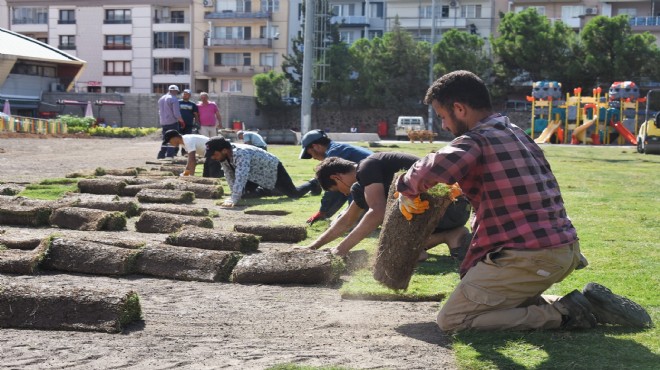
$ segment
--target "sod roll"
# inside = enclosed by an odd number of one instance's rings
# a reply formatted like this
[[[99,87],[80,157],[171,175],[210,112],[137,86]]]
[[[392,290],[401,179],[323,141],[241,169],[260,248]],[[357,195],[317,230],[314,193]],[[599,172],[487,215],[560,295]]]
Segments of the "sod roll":
[[[48,253],[42,264],[43,269],[101,275],[126,275],[132,273],[136,257],[140,254],[140,250],[127,249],[104,244],[78,240],[56,238],[52,242]]]
[[[54,210],[50,217],[50,224],[62,228],[78,230],[95,231],[103,230],[110,231],[126,230],[126,217],[124,213],[85,208],[73,207],[63,207]]]
[[[266,210],[250,209],[248,210],[244,210],[244,213],[250,215],[267,215],[280,216],[284,216],[289,214],[292,212],[285,210]]]
[[[85,289],[68,287],[54,287],[17,284],[0,285],[0,327],[9,328],[56,330],[96,331],[110,333],[119,333],[130,322],[141,319],[141,308],[138,295],[134,291],[123,292]]]
[[[164,172],[170,172],[174,175],[179,175],[184,172],[186,168],[185,165],[177,165],[171,164],[173,165],[164,165],[159,167],[158,170]]]
[[[49,218],[52,211],[50,207],[42,206],[34,206],[10,204],[5,203],[0,205],[0,224],[4,225],[25,226],[32,226],[36,227],[41,226],[47,226],[49,223]]]
[[[205,199],[219,199],[224,193],[223,187],[220,185],[210,185],[202,184],[181,180],[178,178],[175,180],[169,180],[144,184],[128,186],[123,190],[123,195],[129,196],[137,194],[143,189],[160,189],[193,192],[196,198]]]
[[[205,250],[194,248],[177,247],[165,245],[149,245],[144,247],[136,260],[136,273],[172,279],[193,281],[216,282],[227,282],[232,270],[240,256],[238,252]]]
[[[9,249],[32,250],[36,248],[41,242],[42,238],[27,236],[20,236],[0,235],[0,246],[3,246]]]
[[[104,176],[108,175],[113,176],[137,176],[140,171],[136,168],[116,169],[108,169],[100,167],[96,169],[95,170],[95,175],[98,176]]]
[[[373,278],[391,289],[407,289],[418,260],[419,255],[423,248],[424,241],[429,237],[438,224],[451,202],[447,195],[432,195],[437,191],[435,187],[431,189],[427,193],[421,194],[421,199],[429,202],[429,209],[422,214],[414,215],[411,221],[406,220],[399,210],[398,202],[393,196],[393,185],[388,196],[386,211],[379,238],[373,272]]]
[[[185,176],[177,178],[180,181],[189,182],[198,184],[209,185],[221,185],[222,181],[218,178],[203,177],[195,176]]]
[[[113,194],[118,195],[122,194],[122,191],[127,185],[126,181],[117,179],[93,178],[91,179],[82,179],[78,181],[78,188],[81,193],[102,194]]]
[[[50,245],[50,238],[46,238],[40,242],[40,244],[32,250],[8,249],[0,249],[0,273],[20,274],[27,275],[32,274],[37,270],[39,265],[42,261],[48,250]]]
[[[151,211],[182,215],[193,216],[209,216],[210,214],[209,209],[204,207],[200,208],[187,205],[163,204],[153,203],[155,204],[139,204],[139,213],[146,211]]]
[[[73,202],[69,204],[70,207],[74,207],[94,209],[117,212],[122,212],[128,217],[136,216],[139,212],[139,205],[137,202],[129,200],[119,200],[119,199],[111,201],[93,200],[81,199]]]
[[[297,243],[307,238],[307,230],[305,226],[291,225],[269,225],[247,224],[234,224],[234,231],[252,234],[260,236],[262,242],[274,242]]]
[[[208,217],[185,216],[181,215],[150,211],[142,212],[138,220],[135,225],[138,232],[149,233],[171,233],[178,230],[185,225],[192,225],[211,229],[213,226],[213,221]]]
[[[222,231],[191,226],[186,226],[180,231],[168,236],[166,243],[177,246],[205,249],[212,250],[238,251],[243,252],[253,252],[257,250],[259,245],[259,240],[255,235],[243,233],[235,232]]]
[[[238,263],[232,273],[232,281],[237,283],[250,284],[254,283],[261,284],[327,284],[336,280],[344,269],[341,259],[332,255],[329,251],[316,251],[299,249],[290,251],[262,253],[245,256]]]
[[[25,189],[25,187],[17,184],[13,184],[9,183],[11,184],[0,184],[0,195],[4,195],[13,196],[18,194]]]
[[[138,192],[136,196],[139,201],[143,203],[191,203],[195,200],[194,192],[187,191],[158,189],[143,189]]]

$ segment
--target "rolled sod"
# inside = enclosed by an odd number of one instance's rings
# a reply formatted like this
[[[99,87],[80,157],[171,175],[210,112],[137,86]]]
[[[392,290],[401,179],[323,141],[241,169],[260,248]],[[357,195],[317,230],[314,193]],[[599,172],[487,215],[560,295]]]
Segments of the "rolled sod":
[[[119,333],[130,322],[141,319],[141,308],[138,295],[134,291],[123,292],[85,289],[77,288],[8,284],[0,286],[0,327],[9,328],[56,330],[96,331],[110,333]]]
[[[176,180],[187,182],[206,185],[221,185],[222,181],[218,178],[203,177],[195,176],[182,176],[184,177],[180,177]]]
[[[188,191],[194,193],[196,198],[205,199],[219,199],[224,193],[224,188],[220,185],[213,185],[199,184],[192,182],[180,180],[169,180],[136,185],[130,185],[125,188],[122,194],[126,196],[133,196],[139,193],[140,190],[145,189],[160,189],[182,191]]]
[[[168,244],[178,246],[214,250],[249,252],[253,252],[257,250],[259,245],[259,240],[255,235],[243,233],[223,231],[202,228],[191,226],[185,226],[179,232],[169,235],[165,242]]]
[[[96,176],[104,176],[108,175],[115,176],[137,176],[139,172],[138,168],[115,169],[107,169],[100,167],[94,170]],[[147,170],[142,170],[145,171]]]
[[[150,245],[143,248],[136,261],[136,273],[179,280],[214,282],[227,282],[232,270],[240,257],[240,253],[227,251],[215,251],[192,248],[179,247],[164,245]]]
[[[36,248],[41,242],[43,238],[24,236],[13,236],[0,235],[0,246],[4,246],[9,249],[32,250]]]
[[[195,198],[194,192],[187,191],[158,189],[146,189],[146,188],[139,191],[136,196],[139,201],[145,203],[192,203]]]
[[[234,224],[234,231],[261,236],[261,242],[276,242],[297,243],[307,238],[307,230],[305,226],[291,225],[268,225],[246,224]]]
[[[25,189],[25,187],[17,184],[0,184],[0,194],[3,195],[13,196],[18,194]]]
[[[44,258],[51,244],[50,238],[45,238],[32,250],[8,249],[0,249],[0,273],[5,273],[29,275],[34,273]]]
[[[139,205],[137,202],[129,200],[121,200],[118,198],[115,200],[109,201],[86,199],[79,199],[72,202],[67,206],[74,207],[96,209],[105,211],[122,212],[128,217],[136,216],[139,212]]]
[[[92,233],[92,235],[88,237],[84,236],[80,238],[80,241],[95,243],[103,244],[121,248],[130,249],[138,249],[142,248],[146,245],[146,241],[142,240],[125,239],[115,238],[108,238],[107,236],[99,237],[94,237]]]
[[[63,207],[54,210],[50,217],[50,224],[62,228],[78,230],[94,231],[104,230],[109,231],[126,230],[126,217],[124,213],[85,208],[73,207]]]
[[[251,209],[247,210],[244,210],[244,213],[250,215],[265,215],[284,216],[289,214],[292,212],[285,210],[266,210]]]
[[[149,233],[171,233],[178,230],[185,225],[192,225],[212,229],[213,227],[213,221],[208,217],[203,217],[187,216],[150,211],[142,212],[138,220],[135,225],[138,232]]]
[[[5,203],[0,205],[0,224],[4,225],[25,226],[32,226],[36,227],[49,225],[49,218],[52,211],[50,207],[42,206],[38,205],[36,206],[9,204]]]
[[[174,175],[179,175],[184,172],[186,168],[185,165],[177,165],[171,164],[173,165],[164,165],[159,167],[158,170],[162,172],[170,172]]]
[[[151,211],[190,216],[209,216],[210,213],[208,208],[201,208],[193,207],[188,205],[162,204],[153,203],[155,204],[143,204],[139,205],[139,213],[146,211]]]
[[[326,284],[334,282],[344,270],[345,266],[340,258],[334,256],[328,251],[296,250],[291,251],[262,253],[246,256],[241,259],[233,270],[231,278],[233,282],[248,284]]]
[[[445,185],[440,184],[421,195],[421,199],[429,202],[429,209],[421,214],[413,215],[413,219],[408,222],[399,210],[398,202],[393,195],[394,185],[390,186],[384,221],[381,227],[373,272],[373,278],[391,289],[407,289],[414,270],[417,265],[419,255],[423,248],[424,241],[430,236],[452,201],[448,198],[448,191]]]
[[[42,264],[43,269],[101,275],[126,275],[134,272],[134,266],[136,258],[140,254],[140,250],[122,248],[104,244],[80,240],[56,238],[52,241],[47,255]]]
[[[123,190],[127,184],[125,180],[116,179],[96,178],[90,179],[82,179],[78,181],[78,187],[81,193],[102,194],[108,194],[121,195]]]

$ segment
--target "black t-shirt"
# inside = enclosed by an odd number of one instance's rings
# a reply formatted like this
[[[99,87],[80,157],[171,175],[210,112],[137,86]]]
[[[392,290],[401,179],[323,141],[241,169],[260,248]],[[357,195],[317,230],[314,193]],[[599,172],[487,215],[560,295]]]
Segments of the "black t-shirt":
[[[351,195],[358,206],[363,209],[369,209],[364,196],[364,188],[369,185],[376,183],[381,183],[384,185],[385,197],[386,197],[395,174],[403,170],[408,170],[415,162],[419,160],[419,157],[410,154],[390,152],[375,153],[364,159],[358,164],[356,176],[358,181],[351,186]]]
[[[181,99],[179,102],[181,115],[184,122],[192,127],[193,122],[194,118],[194,113],[198,113],[198,108],[196,104],[190,101],[185,101]]]

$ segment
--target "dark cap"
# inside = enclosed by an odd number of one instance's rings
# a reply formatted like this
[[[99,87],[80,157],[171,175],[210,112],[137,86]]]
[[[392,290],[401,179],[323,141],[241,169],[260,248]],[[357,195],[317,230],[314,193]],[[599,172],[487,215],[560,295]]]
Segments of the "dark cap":
[[[211,157],[215,151],[220,151],[224,149],[231,149],[231,143],[223,137],[217,136],[210,139],[206,144],[206,152],[205,154],[206,158]]]
[[[299,159],[310,159],[311,155],[307,153],[307,148],[313,143],[318,140],[322,138],[327,138],[327,134],[322,130],[316,129],[308,132],[302,137],[301,142],[302,149]]]
[[[175,137],[182,137],[180,133],[176,130],[172,129],[165,132],[165,133],[163,136],[163,145],[168,145],[170,140]]]

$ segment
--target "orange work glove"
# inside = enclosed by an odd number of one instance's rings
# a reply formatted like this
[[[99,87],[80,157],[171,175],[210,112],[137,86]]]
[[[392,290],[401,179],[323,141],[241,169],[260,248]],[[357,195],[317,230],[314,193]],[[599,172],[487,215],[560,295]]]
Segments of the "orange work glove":
[[[458,183],[453,183],[455,184],[449,185],[450,191],[449,196],[452,201],[457,200],[455,199],[463,194],[463,193]]]
[[[192,174],[190,170],[184,170],[184,172],[180,175],[183,176],[192,176]]]
[[[429,201],[422,201],[418,195],[414,200],[404,196],[398,192],[395,192],[394,195],[398,202],[399,209],[402,214],[408,221],[412,220],[413,214],[421,214],[425,212],[429,207]]]

